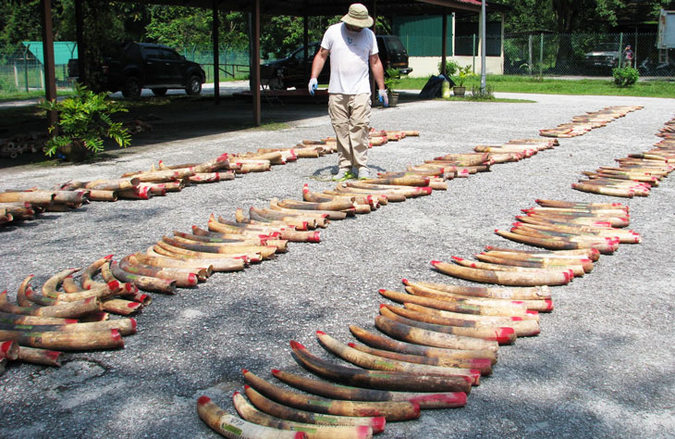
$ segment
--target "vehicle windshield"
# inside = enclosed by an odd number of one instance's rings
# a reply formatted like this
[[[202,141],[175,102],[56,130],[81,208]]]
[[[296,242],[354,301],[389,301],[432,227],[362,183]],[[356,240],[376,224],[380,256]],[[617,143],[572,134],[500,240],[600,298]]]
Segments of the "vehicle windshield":
[[[387,45],[392,52],[400,52],[404,51],[404,48],[400,40],[396,38],[390,38],[388,39],[387,40]]]

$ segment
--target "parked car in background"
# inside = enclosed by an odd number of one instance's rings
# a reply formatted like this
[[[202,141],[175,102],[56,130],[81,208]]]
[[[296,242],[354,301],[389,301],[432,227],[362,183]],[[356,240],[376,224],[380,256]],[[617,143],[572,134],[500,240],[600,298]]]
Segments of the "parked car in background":
[[[164,96],[168,89],[184,89],[188,95],[196,95],[200,93],[206,78],[205,72],[199,64],[188,60],[173,49],[159,44],[127,42],[120,46],[118,53],[112,53],[105,57],[102,68],[105,79],[105,88],[111,92],[121,91],[126,98],[139,98],[143,88],[148,88],[157,96]]]
[[[281,59],[268,62],[261,65],[261,84],[273,90],[284,90],[291,87],[302,88],[306,87],[309,80],[313,58],[320,48],[320,42],[313,42],[308,45],[308,55],[306,61],[304,55],[304,46],[297,48],[287,56]],[[409,74],[412,70],[408,64],[408,53],[398,37],[393,35],[378,35],[377,40],[379,55],[385,70],[392,68],[398,69],[401,74]],[[328,84],[330,73],[330,57],[329,57],[318,79],[319,84]]]
[[[390,68],[398,69],[400,74],[409,74],[413,69],[409,67],[409,59],[407,51],[398,37],[394,35],[377,35],[377,41],[380,59],[386,72]]]
[[[287,56],[281,59],[268,62],[261,65],[261,83],[273,90],[284,90],[291,87],[301,88],[306,86],[309,80],[313,59],[320,47],[320,42],[313,42],[308,45],[307,57],[305,60],[304,51],[304,46],[297,48]],[[324,84],[328,82],[330,73],[330,59],[328,59],[318,79],[319,83]]]
[[[602,43],[597,45],[594,49],[586,53],[584,57],[584,64],[586,68],[593,70],[609,70],[618,67],[620,55],[619,47],[619,43]]]

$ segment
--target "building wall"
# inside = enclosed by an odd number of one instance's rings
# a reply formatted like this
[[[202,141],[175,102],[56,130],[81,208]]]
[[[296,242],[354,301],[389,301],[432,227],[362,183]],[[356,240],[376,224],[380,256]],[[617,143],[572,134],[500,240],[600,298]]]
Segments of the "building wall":
[[[409,65],[414,70],[407,76],[412,77],[426,77],[439,74],[439,65],[441,61],[441,56],[434,57],[409,57]],[[502,57],[486,57],[486,74],[504,74]],[[445,58],[448,60],[453,60],[462,66],[467,65],[473,65],[475,69],[475,73],[480,75],[480,63],[481,61],[479,56],[473,58],[470,56],[454,56]]]
[[[399,36],[409,55],[409,64],[413,69],[409,77],[425,77],[438,74],[441,60],[442,44],[442,16],[418,16],[416,17],[395,17],[392,24],[392,30],[394,34]],[[475,23],[457,23],[454,14],[448,16],[446,52],[446,59],[453,60],[461,65],[472,65],[478,75],[481,69],[480,42],[475,36],[481,34]],[[487,22],[487,42],[486,73],[491,74],[504,74],[503,43],[503,18],[501,22]],[[476,56],[470,56],[473,51]]]

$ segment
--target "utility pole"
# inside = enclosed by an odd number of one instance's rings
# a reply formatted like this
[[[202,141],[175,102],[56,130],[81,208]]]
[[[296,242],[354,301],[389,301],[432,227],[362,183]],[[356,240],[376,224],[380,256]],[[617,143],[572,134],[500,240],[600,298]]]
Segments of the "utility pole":
[[[486,91],[486,7],[485,0],[482,0],[481,5],[481,82],[480,89],[481,95],[485,95]]]

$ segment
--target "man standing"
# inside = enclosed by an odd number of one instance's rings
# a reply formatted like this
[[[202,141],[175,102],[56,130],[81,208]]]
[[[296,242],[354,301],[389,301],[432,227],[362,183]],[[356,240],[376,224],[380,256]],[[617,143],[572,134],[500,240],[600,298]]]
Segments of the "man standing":
[[[624,50],[623,53],[626,67],[632,67],[633,56],[634,54],[632,50],[631,45],[627,45]]]
[[[309,92],[312,96],[317,87],[317,79],[327,59],[330,55],[330,70],[328,111],[337,138],[338,162],[338,173],[334,176],[334,180],[342,180],[356,176],[362,180],[370,177],[367,161],[369,126],[371,112],[369,66],[379,89],[378,96],[384,106],[388,106],[388,99],[384,84],[384,70],[378,54],[378,49],[375,34],[368,28],[373,25],[374,21],[363,4],[355,3],[350,6],[348,12],[340,22],[329,27],[324,34],[320,48],[313,60],[310,80],[308,86]],[[356,175],[352,174],[352,169],[358,170]]]

